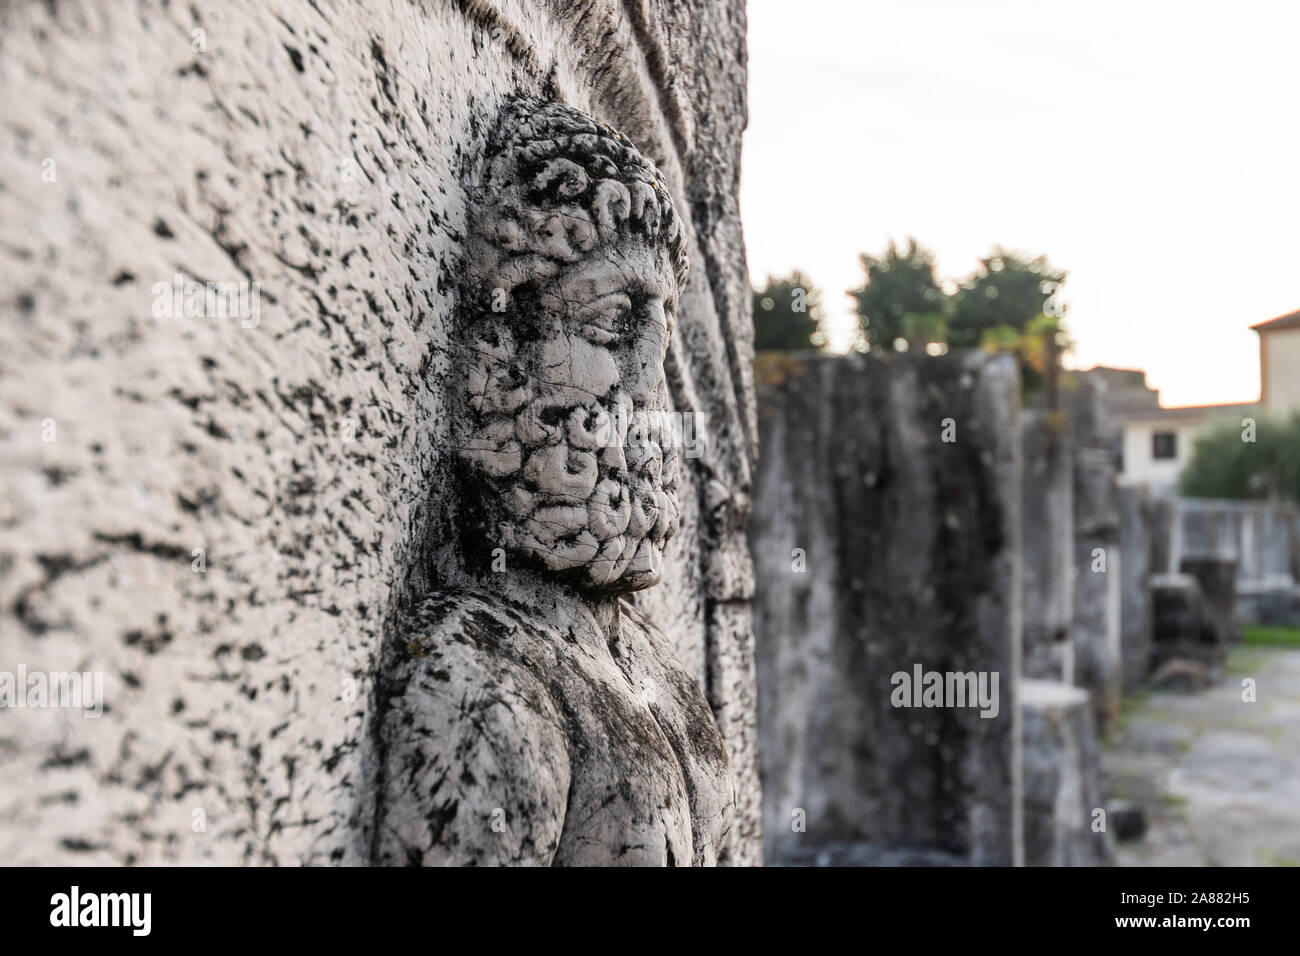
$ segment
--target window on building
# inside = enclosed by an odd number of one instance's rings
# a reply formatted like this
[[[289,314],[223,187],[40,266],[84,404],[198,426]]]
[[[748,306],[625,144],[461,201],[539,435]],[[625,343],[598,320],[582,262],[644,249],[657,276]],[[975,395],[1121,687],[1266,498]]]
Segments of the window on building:
[[[1158,460],[1177,459],[1177,432],[1154,432],[1152,443],[1152,458]]]

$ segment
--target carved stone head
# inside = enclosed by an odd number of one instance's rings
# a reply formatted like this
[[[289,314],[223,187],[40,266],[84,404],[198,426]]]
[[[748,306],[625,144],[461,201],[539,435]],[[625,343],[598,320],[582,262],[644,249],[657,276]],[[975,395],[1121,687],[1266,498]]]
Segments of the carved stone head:
[[[466,280],[462,288],[459,345],[466,350],[463,419],[459,423],[459,452],[489,545],[566,578],[583,589],[631,591],[658,583],[665,544],[677,528],[680,429],[673,426],[663,365],[686,272],[685,234],[658,169],[618,133],[567,106],[525,98],[507,104],[488,143],[484,174],[472,199]]]

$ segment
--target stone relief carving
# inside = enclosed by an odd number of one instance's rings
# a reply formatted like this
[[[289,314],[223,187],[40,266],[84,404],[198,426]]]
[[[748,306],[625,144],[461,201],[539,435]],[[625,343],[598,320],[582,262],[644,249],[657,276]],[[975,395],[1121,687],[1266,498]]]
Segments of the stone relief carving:
[[[736,798],[723,744],[705,696],[664,635],[622,596],[659,582],[665,545],[676,529],[683,433],[672,413],[663,365],[687,268],[684,229],[658,170],[619,133],[566,106],[522,97],[504,106],[469,194],[472,202],[456,340],[463,378],[452,383],[456,453],[457,544],[463,567],[446,571],[385,654],[381,687],[383,758],[375,853],[377,862],[424,864],[494,863],[707,865],[715,862],[730,824]]]

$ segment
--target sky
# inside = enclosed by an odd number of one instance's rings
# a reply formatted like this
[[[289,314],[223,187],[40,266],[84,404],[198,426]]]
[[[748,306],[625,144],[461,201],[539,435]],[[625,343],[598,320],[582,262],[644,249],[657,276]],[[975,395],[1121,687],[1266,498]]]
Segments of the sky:
[[[1300,308],[1300,2],[1045,0],[749,0],[749,122],[742,161],[741,200],[751,279],[802,269],[817,286],[841,347],[856,322],[846,290],[862,283],[858,256],[912,235],[937,254],[940,278],[961,278],[996,244],[1048,258],[1069,273],[1064,293],[1075,368],[1100,364],[1144,368],[1167,406],[1255,400],[1259,395],[1258,336],[1248,326]]]

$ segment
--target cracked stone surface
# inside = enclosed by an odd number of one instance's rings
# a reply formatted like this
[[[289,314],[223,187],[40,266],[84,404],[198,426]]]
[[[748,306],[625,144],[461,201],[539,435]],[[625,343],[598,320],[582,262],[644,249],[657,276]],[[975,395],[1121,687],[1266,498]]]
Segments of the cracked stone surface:
[[[678,459],[703,449],[682,445],[683,429],[662,428],[670,402],[663,365],[687,268],[682,227],[659,172],[617,133],[570,108],[530,97],[508,103],[486,148],[488,167],[473,195],[467,268],[452,348],[465,351],[464,376],[453,376],[452,435],[458,455],[444,487],[461,506],[443,540],[461,543],[439,565],[433,591],[397,629],[382,666],[377,861],[390,863],[716,865],[733,819],[735,795],[724,744],[700,686],[655,624],[619,598],[660,583],[665,545],[678,528]]]
[[[726,837],[706,807],[648,822],[658,853],[743,864],[760,861],[750,565],[744,538],[755,439],[748,289],[736,191],[745,106],[744,10],[737,0],[378,3],[340,8],[298,0],[236,1],[213,9],[141,4],[6,5],[0,19],[0,283],[0,670],[102,672],[105,713],[0,709],[0,859],[15,863],[368,863],[375,852],[382,656],[433,586],[466,558],[447,532],[465,517],[446,490],[459,462],[451,384],[468,371],[454,326],[472,232],[470,179],[502,107],[517,93],[565,103],[618,130],[657,166],[679,218],[691,279],[678,290],[674,331],[663,360],[666,408],[700,415],[703,455],[677,461],[677,535],[661,528],[662,555],[614,559],[592,573],[657,585],[617,596],[619,619],[652,622],[697,684],[728,754],[737,805]],[[630,625],[628,662],[613,655],[583,687],[640,674],[660,638]],[[588,530],[622,523],[622,492],[600,481],[585,501]],[[239,313],[207,311],[206,283],[246,290]],[[654,718],[671,751],[673,722],[654,716],[674,694],[641,701],[633,724]],[[584,492],[591,473],[580,454],[550,492]],[[534,533],[576,528],[577,513],[533,511]],[[649,489],[657,511],[644,542],[665,514],[669,486]],[[537,624],[530,640],[569,631],[560,616]],[[678,772],[716,779],[704,738],[699,764]],[[680,797],[681,775],[655,792]]]

